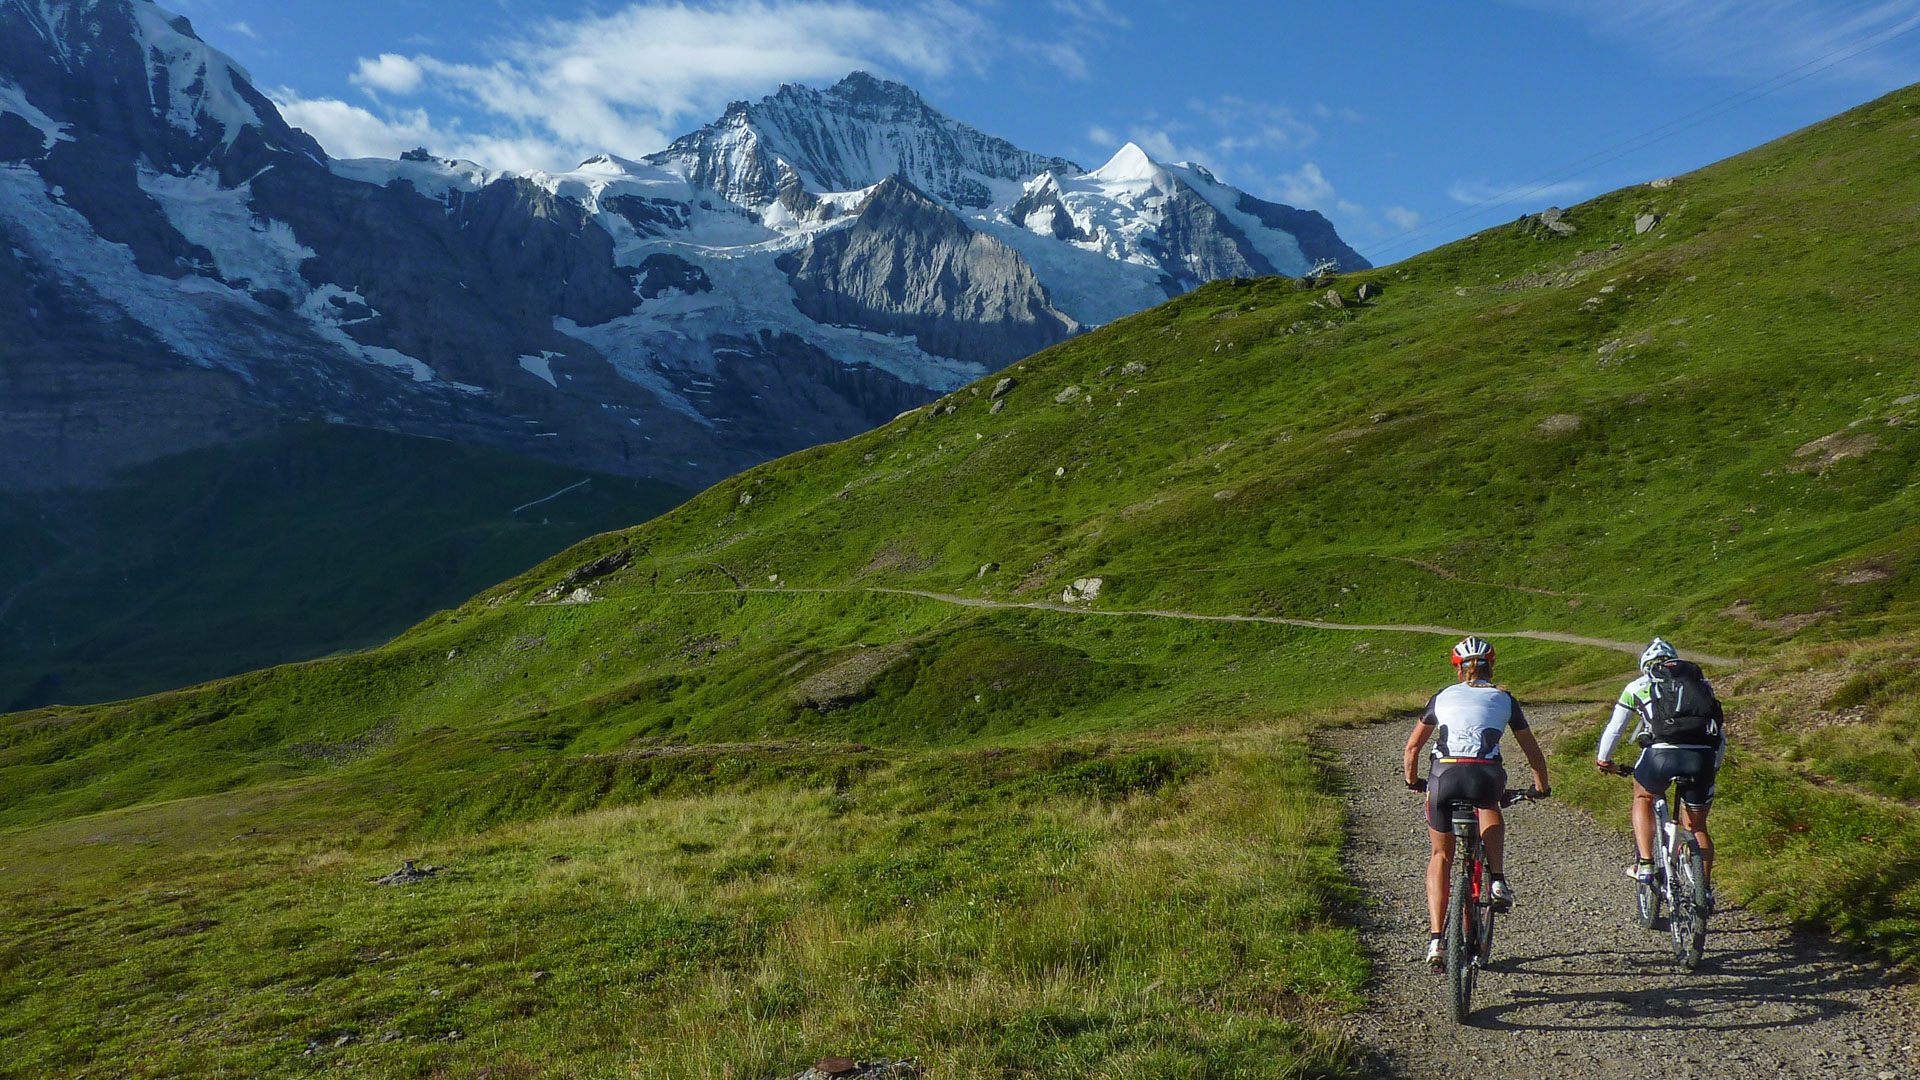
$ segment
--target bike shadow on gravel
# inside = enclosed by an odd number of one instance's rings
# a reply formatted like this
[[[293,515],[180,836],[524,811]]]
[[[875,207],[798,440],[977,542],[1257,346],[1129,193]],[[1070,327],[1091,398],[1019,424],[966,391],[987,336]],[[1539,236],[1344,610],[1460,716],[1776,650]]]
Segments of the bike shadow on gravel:
[[[1859,1010],[1859,992],[1890,991],[1902,983],[1886,969],[1862,963],[1856,952],[1806,935],[1780,936],[1778,931],[1742,927],[1711,935],[1708,953],[1693,973],[1680,972],[1659,941],[1627,954],[1552,952],[1498,959],[1489,973],[1497,978],[1507,1000],[1490,1000],[1474,1009],[1473,1026],[1488,1030],[1551,1032],[1598,1032],[1628,1030],[1729,1031],[1791,1028]],[[1522,979],[1536,986],[1514,985]]]

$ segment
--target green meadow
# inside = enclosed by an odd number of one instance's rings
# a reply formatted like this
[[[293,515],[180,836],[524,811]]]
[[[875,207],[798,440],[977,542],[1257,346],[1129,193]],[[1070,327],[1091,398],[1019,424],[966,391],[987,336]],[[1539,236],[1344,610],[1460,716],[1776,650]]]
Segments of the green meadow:
[[[1444,634],[1178,619],[1151,612],[1671,639],[1740,663],[1712,670],[1732,706],[1735,745],[1715,822],[1733,895],[1905,961],[1920,947],[1920,768],[1915,757],[1920,424],[1918,92],[1904,91],[1709,169],[1570,207],[1564,236],[1524,219],[1387,268],[1314,282],[1222,281],[1039,354],[872,432],[740,473],[653,520],[596,536],[369,649],[111,704],[26,710],[0,727],[0,1074],[287,1077],[346,1067],[377,1076],[788,1076],[825,1053],[920,1058],[944,1076],[1338,1076],[1359,1068],[1340,1017],[1364,1004],[1353,892],[1337,862],[1344,808],[1314,732],[1410,709],[1449,677]],[[1632,657],[1603,647],[1502,638],[1502,676],[1532,699],[1605,700],[1632,672]],[[1578,777],[1565,792],[1611,815],[1620,788]],[[445,868],[416,885],[373,885],[405,857]],[[1560,742],[1571,777],[1598,733],[1579,729]]]

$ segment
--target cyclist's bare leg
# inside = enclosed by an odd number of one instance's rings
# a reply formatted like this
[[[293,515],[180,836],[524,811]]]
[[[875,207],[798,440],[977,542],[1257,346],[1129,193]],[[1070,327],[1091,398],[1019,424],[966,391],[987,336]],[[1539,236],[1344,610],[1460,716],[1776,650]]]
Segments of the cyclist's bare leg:
[[[1503,874],[1504,826],[1502,812],[1497,808],[1479,808],[1478,815],[1484,856],[1489,874],[1497,876]]]
[[[1631,818],[1638,855],[1643,860],[1653,859],[1655,838],[1654,794],[1646,790],[1636,778],[1633,784],[1633,801],[1631,809]]]
[[[1687,806],[1683,803],[1680,808],[1680,819],[1683,826],[1693,833],[1702,856],[1703,869],[1709,882],[1711,881],[1714,856],[1711,840],[1706,827],[1708,808],[1697,809]]]
[[[1450,888],[1450,876],[1455,846],[1455,838],[1451,832],[1441,832],[1430,828],[1431,855],[1427,873],[1427,895],[1430,919],[1430,931],[1435,934],[1442,933]]]

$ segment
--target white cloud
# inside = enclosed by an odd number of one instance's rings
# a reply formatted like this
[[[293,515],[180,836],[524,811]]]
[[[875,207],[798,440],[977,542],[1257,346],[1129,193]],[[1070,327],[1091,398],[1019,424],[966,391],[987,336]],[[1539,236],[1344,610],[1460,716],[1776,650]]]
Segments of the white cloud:
[[[1510,202],[1543,206],[1571,202],[1591,188],[1592,184],[1586,181],[1567,181],[1529,185],[1502,184],[1471,180],[1457,180],[1449,187],[1448,196],[1461,204],[1475,205],[1486,202]]]
[[[636,156],[665,146],[667,132],[710,119],[733,98],[756,94],[781,81],[832,82],[857,69],[935,79],[960,70],[981,71],[993,45],[1041,58],[1074,78],[1085,75],[1085,60],[1071,45],[1007,39],[992,32],[983,17],[948,0],[932,0],[883,8],[851,0],[725,0],[702,4],[648,0],[607,13],[541,23],[500,49],[501,59],[486,65],[447,62],[427,54],[363,59],[353,81],[364,88],[398,94],[430,90],[450,100],[458,111],[482,114],[498,140],[527,149],[551,145],[555,156],[540,168],[566,167],[601,150]]]
[[[1069,19],[1084,23],[1108,26],[1123,30],[1132,28],[1131,20],[1123,14],[1114,11],[1105,0],[1052,0],[1051,6],[1053,10]]]
[[[1286,106],[1250,100],[1233,95],[1224,95],[1213,101],[1190,99],[1187,103],[1188,110],[1202,117],[1219,132],[1215,140],[1216,147],[1223,155],[1230,156],[1246,150],[1302,149],[1318,139],[1318,129]]]
[[[406,57],[391,53],[384,53],[373,59],[361,58],[358,63],[358,71],[349,78],[352,83],[363,88],[401,95],[411,94],[420,87],[424,74],[421,64]]]
[[[1402,231],[1407,231],[1417,228],[1423,220],[1419,213],[1411,209],[1397,205],[1385,207],[1381,212],[1393,226]]]
[[[1225,183],[1245,185],[1245,178],[1266,173],[1270,164],[1262,159],[1277,151],[1299,151],[1317,140],[1318,130],[1286,106],[1225,95],[1214,99],[1188,98],[1181,112],[1170,118],[1151,112],[1127,129],[1127,137],[1159,162],[1192,162],[1204,167]],[[1119,141],[1108,127],[1097,125],[1088,130],[1088,138],[1098,146],[1113,146]]]
[[[1755,83],[1766,77],[1822,70],[1827,78],[1847,79],[1888,88],[1907,85],[1920,76],[1911,38],[1849,57],[1855,47],[1878,39],[1920,16],[1920,0],[1886,0],[1864,4],[1851,0],[1743,0],[1739,2],[1677,3],[1672,0],[1504,0],[1511,5],[1563,15],[1585,23],[1594,33],[1619,41],[1674,68]]]
[[[1049,42],[1034,42],[1017,39],[1010,42],[1015,52],[1040,59],[1070,78],[1079,81],[1088,80],[1091,75],[1091,69],[1080,46],[1065,41]]]
[[[421,146],[437,155],[472,160],[492,167],[517,170],[551,168],[554,161],[565,160],[568,150],[536,136],[465,132],[458,124],[440,126],[424,108],[390,111],[382,116],[355,104],[329,98],[307,99],[283,88],[270,95],[287,122],[310,133],[329,155],[337,158],[392,157]]]
[[[226,29],[249,39],[259,41],[261,36],[245,21],[237,21],[226,25]]]
[[[1282,202],[1301,208],[1320,208],[1332,204],[1335,199],[1335,190],[1316,163],[1308,162],[1293,172],[1281,174],[1278,179],[1278,192]]]
[[[305,131],[316,139],[330,156],[342,158],[369,157],[392,157],[423,144],[441,152],[434,144],[441,135],[433,129],[425,110],[413,110],[395,119],[379,117],[366,109],[335,99],[306,99],[284,89],[272,93],[274,103],[288,123]]]

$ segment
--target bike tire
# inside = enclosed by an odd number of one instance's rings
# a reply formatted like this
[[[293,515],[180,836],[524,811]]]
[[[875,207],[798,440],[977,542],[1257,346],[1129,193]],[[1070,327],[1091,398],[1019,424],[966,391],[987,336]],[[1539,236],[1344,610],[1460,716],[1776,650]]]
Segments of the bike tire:
[[[1661,893],[1653,882],[1637,882],[1637,894],[1636,915],[1638,923],[1642,928],[1652,929],[1657,921],[1661,905]]]
[[[1675,963],[1684,969],[1689,966],[1687,960],[1690,942],[1693,937],[1693,890],[1686,864],[1686,853],[1683,845],[1676,841],[1670,853],[1670,867],[1668,889],[1669,912],[1668,924]]]
[[[1492,904],[1491,884],[1483,864],[1476,868],[1479,879],[1478,898],[1474,905],[1477,922],[1475,938],[1475,958],[1477,967],[1484,968],[1490,966],[1494,929],[1495,910]]]
[[[1679,862],[1679,871],[1686,893],[1684,903],[1687,912],[1685,934],[1676,931],[1676,957],[1681,968],[1687,971],[1695,971],[1703,955],[1708,915],[1703,858],[1697,846],[1691,842],[1685,844]],[[1677,893],[1673,904],[1676,910],[1682,906],[1683,900]]]
[[[1451,1011],[1456,1022],[1464,1024],[1468,1021],[1474,977],[1472,928],[1469,924],[1472,917],[1471,883],[1470,870],[1472,855],[1466,851],[1456,851],[1452,872],[1445,927],[1446,984]]]

